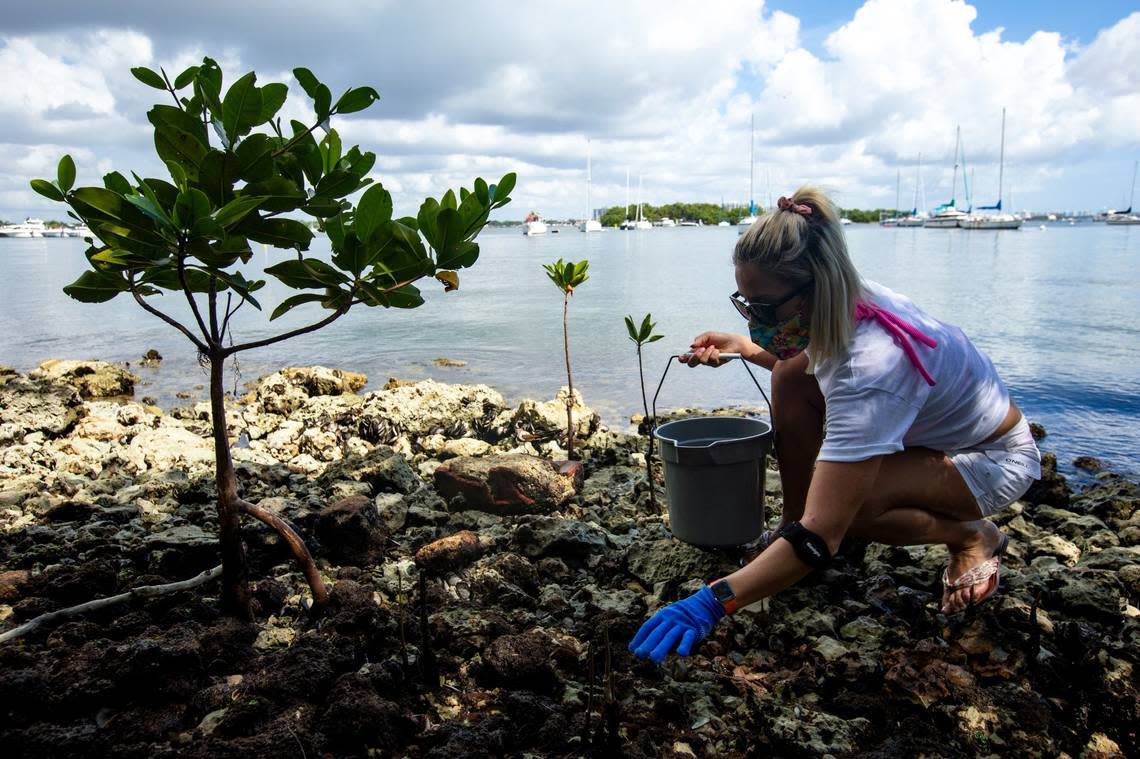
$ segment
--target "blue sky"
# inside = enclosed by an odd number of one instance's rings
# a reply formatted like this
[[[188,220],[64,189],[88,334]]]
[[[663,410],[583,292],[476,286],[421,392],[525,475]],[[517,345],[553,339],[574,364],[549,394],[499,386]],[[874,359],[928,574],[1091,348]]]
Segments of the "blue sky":
[[[519,3],[499,0],[471,4],[426,0],[413,4],[322,0],[319,33],[314,33],[312,3],[278,0],[268,22],[261,4],[208,0],[176,5],[140,0],[78,4],[61,0],[7,0],[0,49],[0,219],[59,215],[61,211],[28,190],[28,179],[52,175],[62,152],[75,156],[81,182],[96,182],[109,169],[161,174],[144,114],[154,99],[127,71],[138,64],[178,70],[208,54],[222,61],[230,80],[253,68],[261,79],[291,83],[291,68],[305,64],[337,89],[368,83],[382,92],[378,106],[335,123],[345,140],[378,153],[375,174],[407,212],[426,195],[512,170],[520,174],[515,202],[502,213],[519,217],[533,208],[557,219],[585,214],[585,141],[592,140],[594,208],[623,203],[627,171],[647,202],[749,200],[749,117],[756,117],[754,185],[759,203],[807,181],[822,184],[846,207],[893,207],[896,174],[901,171],[904,201],[914,195],[915,162],[922,153],[922,184],[931,207],[950,196],[955,126],[960,125],[979,203],[996,200],[1001,109],[1008,109],[1004,201],[1019,208],[1100,210],[1125,205],[1133,162],[1140,152],[1140,11],[1124,3],[1003,2],[947,0],[878,0],[850,1],[720,0],[711,14],[707,0],[590,0]],[[289,115],[307,119],[312,109],[300,96],[285,105]]]

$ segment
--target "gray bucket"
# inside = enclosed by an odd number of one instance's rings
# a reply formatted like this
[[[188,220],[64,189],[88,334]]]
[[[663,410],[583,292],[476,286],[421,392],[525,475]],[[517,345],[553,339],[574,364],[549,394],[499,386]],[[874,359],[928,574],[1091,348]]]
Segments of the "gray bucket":
[[[654,434],[657,439],[664,470],[666,495],[672,532],[678,538],[693,545],[723,548],[741,545],[755,540],[765,528],[764,489],[767,456],[772,446],[772,426],[763,420],[743,417],[695,417],[668,422],[657,427]]]

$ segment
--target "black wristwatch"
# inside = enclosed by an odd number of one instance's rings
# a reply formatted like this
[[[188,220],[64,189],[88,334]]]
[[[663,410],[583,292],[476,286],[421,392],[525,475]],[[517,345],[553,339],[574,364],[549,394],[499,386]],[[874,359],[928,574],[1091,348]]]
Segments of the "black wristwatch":
[[[724,607],[726,613],[730,615],[735,613],[738,607],[735,593],[729,584],[726,579],[720,579],[711,584],[710,587],[715,599]]]

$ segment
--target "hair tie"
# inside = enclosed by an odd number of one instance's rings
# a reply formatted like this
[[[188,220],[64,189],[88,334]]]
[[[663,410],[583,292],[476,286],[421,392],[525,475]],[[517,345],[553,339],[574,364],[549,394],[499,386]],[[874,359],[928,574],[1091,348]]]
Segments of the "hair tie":
[[[812,208],[805,204],[798,204],[786,197],[782,196],[778,200],[778,205],[779,209],[793,212],[802,215],[807,216],[812,214]]]

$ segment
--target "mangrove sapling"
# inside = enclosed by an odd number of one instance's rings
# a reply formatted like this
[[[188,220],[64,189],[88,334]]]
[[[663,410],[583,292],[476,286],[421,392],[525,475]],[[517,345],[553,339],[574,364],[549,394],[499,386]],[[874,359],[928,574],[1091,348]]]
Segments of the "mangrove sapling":
[[[154,148],[170,174],[169,180],[110,172],[101,186],[74,188],[77,168],[69,155],[60,159],[56,181],[31,180],[34,191],[70,206],[70,214],[92,229],[86,256],[91,268],[63,291],[85,303],[101,303],[127,293],[146,311],[185,335],[209,369],[224,613],[250,617],[248,582],[240,525],[242,514],[258,519],[279,533],[304,573],[318,608],[328,599],[321,576],[302,539],[286,521],[239,496],[226,423],[223,365],[240,353],[318,330],[341,318],[354,306],[414,308],[425,302],[414,282],[435,277],[447,292],[458,288],[456,269],[473,266],[480,252],[474,239],[487,222],[490,211],[507,204],[516,176],[507,173],[496,186],[476,178],[474,188],[423,200],[416,217],[393,218],[393,201],[387,190],[368,177],[376,156],[355,146],[345,150],[330,118],[367,109],[380,97],[372,87],[352,87],[334,101],[329,88],[305,68],[293,69],[293,76],[311,102],[314,117],[309,124],[294,120],[285,126],[277,115],[290,93],[283,82],[257,86],[254,71],[239,78],[222,94],[223,70],[209,57],[174,77],[142,67],[131,69],[137,79],[169,96],[174,104],[156,104],[146,115],[154,130]],[[233,342],[231,318],[246,304],[262,309],[255,295],[267,282],[248,278],[237,267],[251,263],[250,241],[292,251],[294,255],[263,270],[288,288],[304,291],[286,298],[272,311],[270,322],[303,304],[318,303],[327,315],[307,325],[248,342]],[[332,257],[306,256],[314,236],[309,224],[285,214],[307,213],[327,235]],[[153,304],[165,292],[181,293],[188,307],[186,324]],[[346,198],[365,189],[355,206]]]
[[[563,293],[564,300],[563,305],[564,349],[568,384],[568,393],[566,402],[567,420],[567,458],[573,460],[574,432],[573,410],[574,396],[568,338],[568,302],[575,289],[587,280],[588,261],[584,260],[576,264],[572,262],[563,262],[561,258],[554,263],[543,265],[549,278]]]
[[[638,328],[631,317],[626,315],[625,320],[629,338],[636,343],[640,385],[643,405],[645,425],[649,425],[653,422],[650,418],[644,383],[643,362],[642,350],[644,345],[660,340],[665,336],[653,333],[657,323],[651,322],[651,314],[647,313]],[[648,441],[646,457],[647,482],[649,490],[651,504],[656,508],[656,503],[652,462],[654,449],[653,429],[648,429]]]

